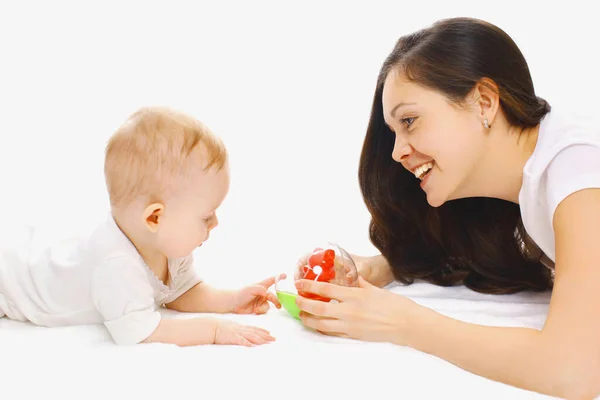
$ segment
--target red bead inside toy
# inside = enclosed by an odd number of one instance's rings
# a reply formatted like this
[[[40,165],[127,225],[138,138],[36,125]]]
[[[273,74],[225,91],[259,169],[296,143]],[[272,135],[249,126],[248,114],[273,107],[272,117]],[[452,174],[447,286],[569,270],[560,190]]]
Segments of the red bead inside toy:
[[[303,274],[302,278],[315,281],[325,282],[329,282],[336,277],[335,264],[335,251],[332,249],[327,249],[315,248],[308,260],[308,264],[303,266],[302,270]],[[329,302],[331,299],[320,296],[310,293],[299,291],[298,293],[302,296],[308,298],[326,302]]]

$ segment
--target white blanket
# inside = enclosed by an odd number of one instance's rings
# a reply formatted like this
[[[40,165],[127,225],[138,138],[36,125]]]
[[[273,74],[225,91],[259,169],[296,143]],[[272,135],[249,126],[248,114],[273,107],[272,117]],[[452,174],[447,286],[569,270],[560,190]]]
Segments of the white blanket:
[[[406,348],[380,343],[366,343],[345,339],[328,337],[308,330],[282,310],[273,309],[265,316],[226,315],[220,317],[265,327],[278,339],[275,343],[253,348],[230,346],[203,346],[188,348],[159,344],[119,347],[113,344],[103,326],[90,326],[46,329],[0,318],[0,399],[50,398],[57,396],[62,399],[116,399],[127,398],[156,399],[199,398],[210,399],[233,398],[245,399],[272,398],[290,399],[355,398],[371,395],[379,399],[393,398],[412,399],[539,399],[548,398],[488,380],[467,372],[435,357]],[[444,314],[467,321],[493,325],[541,327],[546,316],[549,294],[523,294],[504,296],[481,295],[462,288],[444,288],[418,283],[407,287],[393,285],[388,289],[407,296]],[[192,316],[165,311],[165,315],[184,318]]]

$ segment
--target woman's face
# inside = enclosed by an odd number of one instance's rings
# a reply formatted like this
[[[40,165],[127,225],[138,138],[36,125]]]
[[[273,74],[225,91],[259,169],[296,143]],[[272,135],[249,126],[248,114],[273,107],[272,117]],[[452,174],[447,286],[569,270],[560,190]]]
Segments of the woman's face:
[[[483,162],[487,149],[488,142],[482,122],[481,111],[474,100],[472,107],[456,107],[442,94],[409,81],[400,73],[393,71],[388,74],[384,84],[382,98],[385,122],[395,134],[395,143],[391,158],[400,163],[420,180],[420,185],[426,194],[428,203],[435,208],[449,200],[472,196],[477,192],[478,182],[487,178],[478,173],[478,166]]]

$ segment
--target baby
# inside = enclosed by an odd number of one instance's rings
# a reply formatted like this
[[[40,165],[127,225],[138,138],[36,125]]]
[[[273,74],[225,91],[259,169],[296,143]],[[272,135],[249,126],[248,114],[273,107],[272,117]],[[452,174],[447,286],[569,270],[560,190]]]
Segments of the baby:
[[[269,308],[269,302],[280,308],[278,298],[267,289],[276,282],[274,277],[238,290],[218,290],[201,281],[194,268],[192,252],[209,238],[210,231],[218,225],[216,211],[228,193],[229,185],[228,156],[223,143],[200,122],[179,112],[162,108],[143,108],[132,115],[111,138],[107,146],[105,160],[105,175],[111,206],[111,215],[89,237],[55,246],[38,248],[35,235],[29,230],[21,238],[13,233],[1,245],[8,248],[0,248],[0,316],[48,327],[103,323],[117,345],[156,342],[180,345],[223,344],[250,346],[268,343],[274,339],[267,330],[215,318],[164,319],[157,309],[162,306],[183,312],[264,314]]]

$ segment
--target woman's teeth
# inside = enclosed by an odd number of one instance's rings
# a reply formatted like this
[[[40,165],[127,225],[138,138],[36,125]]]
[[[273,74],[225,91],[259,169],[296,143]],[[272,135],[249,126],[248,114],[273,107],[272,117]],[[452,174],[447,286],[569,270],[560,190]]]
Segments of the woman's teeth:
[[[418,167],[414,170],[414,174],[418,179],[422,179],[428,171],[429,172],[433,167],[433,162],[429,162],[427,163],[422,165]]]

